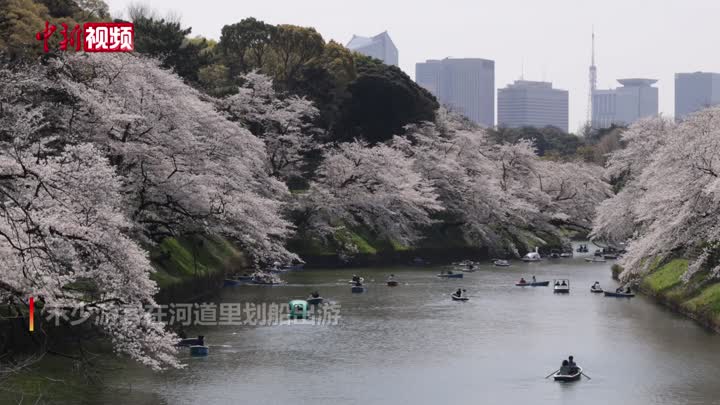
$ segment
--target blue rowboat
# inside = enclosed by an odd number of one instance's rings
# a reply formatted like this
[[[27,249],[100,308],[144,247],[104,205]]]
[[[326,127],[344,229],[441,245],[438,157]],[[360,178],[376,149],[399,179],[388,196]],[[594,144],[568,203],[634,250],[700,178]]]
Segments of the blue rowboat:
[[[635,294],[633,293],[627,293],[623,292],[619,293],[617,292],[613,292],[605,291],[604,294],[604,296],[609,297],[619,297],[630,298],[635,296]]]
[[[463,278],[463,273],[453,273],[449,274],[438,274],[437,277],[442,278]]]
[[[208,356],[209,352],[209,347],[200,345],[192,345],[194,346],[190,346],[190,352],[191,356],[196,357],[201,357]]]
[[[361,285],[355,285],[351,287],[352,294],[353,293],[361,293],[365,292],[366,289],[367,288]]]

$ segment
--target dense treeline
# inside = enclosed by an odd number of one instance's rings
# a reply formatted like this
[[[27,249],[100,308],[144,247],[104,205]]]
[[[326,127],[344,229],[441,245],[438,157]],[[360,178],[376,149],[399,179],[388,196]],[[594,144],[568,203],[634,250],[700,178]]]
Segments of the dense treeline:
[[[538,155],[545,158],[557,160],[579,160],[598,165],[604,165],[607,160],[608,154],[623,147],[621,140],[621,135],[625,128],[621,126],[614,126],[604,129],[594,129],[586,127],[581,135],[570,134],[553,127],[537,128],[533,127],[513,128],[500,128],[488,130],[490,137],[496,142],[508,142],[513,143],[523,140],[533,141]]]
[[[719,244],[720,236],[717,220],[720,209],[720,166],[717,158],[720,153],[720,109],[714,107],[694,114],[679,123],[661,118],[643,120],[633,125],[622,134],[622,142],[626,144],[625,148],[612,153],[606,167],[606,176],[618,180],[618,193],[600,205],[593,229],[594,237],[613,244],[627,243],[628,254],[621,260],[625,270],[622,276],[627,279],[636,278],[669,259],[679,256],[686,256],[692,261],[682,280],[688,282],[694,274],[705,273],[707,281],[716,281],[720,276]]]
[[[314,103],[319,112],[315,119],[317,126],[323,130],[326,141],[351,141],[355,138],[362,138],[371,143],[387,140],[407,124],[431,120],[438,105],[433,96],[416,84],[398,68],[350,51],[334,41],[326,42],[315,29],[285,24],[274,26],[252,18],[247,18],[237,23],[224,25],[218,42],[201,38],[188,39],[191,28],[182,28],[179,22],[162,19],[141,8],[134,8],[130,14],[136,25],[136,51],[161,58],[164,65],[171,68],[191,84],[216,97],[232,95],[243,85],[244,75],[253,72],[261,73],[273,79],[273,87],[281,94],[292,94],[306,97]]]

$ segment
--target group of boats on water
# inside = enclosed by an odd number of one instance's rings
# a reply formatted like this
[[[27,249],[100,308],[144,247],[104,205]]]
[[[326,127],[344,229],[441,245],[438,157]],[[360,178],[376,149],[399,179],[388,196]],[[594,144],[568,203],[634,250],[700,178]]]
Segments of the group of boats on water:
[[[283,265],[275,263],[268,269],[250,274],[246,274],[225,280],[225,285],[229,286],[245,284],[258,284],[273,285],[282,283],[278,274],[292,270],[299,270],[303,269],[303,264],[293,264]],[[309,307],[323,304],[327,300],[317,291],[313,291],[307,298],[291,300],[288,305],[290,311],[288,317],[292,319],[307,319],[310,315]],[[482,263],[470,260],[464,260],[459,262],[452,263],[451,269],[441,271],[436,277],[442,279],[462,279],[465,273],[470,273],[478,271]],[[566,382],[579,380],[581,375],[585,375],[582,368],[576,365],[571,355],[568,360],[564,360],[562,367],[546,377],[553,376],[554,380]],[[184,339],[179,342],[178,346],[189,347],[193,356],[208,356],[208,347],[204,345],[204,336],[198,338]],[[631,297],[635,295],[629,287],[620,287],[613,292],[604,290],[597,281],[590,288],[591,293],[602,293],[608,297]],[[622,252],[597,249],[592,258],[588,257],[584,260],[591,262],[604,262],[608,259],[617,259]],[[362,293],[368,290],[364,277],[354,274],[349,282],[352,293]],[[533,275],[531,280],[520,279],[515,285],[519,287],[547,287],[551,285],[551,280],[538,280]],[[553,293],[566,294],[570,292],[570,279],[554,279],[552,283]],[[451,300],[463,302],[471,300],[465,288],[458,288],[450,294]],[[523,262],[537,262],[543,259],[537,248],[522,258]],[[573,257],[573,252],[552,250],[547,257],[552,259]],[[386,287],[396,287],[400,285],[394,274],[390,274],[385,280]],[[499,267],[507,267],[512,265],[507,259],[493,259],[493,265]],[[589,252],[587,245],[580,245],[576,248],[578,253],[585,253]],[[427,261],[415,260],[413,265],[427,265]]]
[[[623,252],[612,248],[599,248],[595,250],[593,257],[586,257],[584,261],[596,263],[604,263],[608,260],[618,259]],[[564,250],[553,249],[545,257],[550,259],[569,258],[575,257],[572,249]],[[538,247],[533,251],[529,252],[520,259],[524,262],[538,262],[543,260],[543,255],[540,254]],[[510,260],[502,259],[493,259],[493,264],[498,267],[507,267],[511,266]],[[588,253],[589,250],[586,244],[581,244],[574,250],[578,253]]]
[[[596,281],[590,288],[590,293],[604,293],[605,296],[612,297],[634,297],[635,295],[630,286],[622,287],[622,286],[618,288],[613,292],[603,290],[598,281]],[[555,279],[553,282],[553,293],[570,293],[570,280],[566,279]],[[550,281],[537,281],[533,275],[531,281],[525,280],[522,276],[519,282],[514,285],[522,287],[529,287],[527,286],[535,287],[550,286]]]
[[[256,271],[252,273],[247,272],[241,275],[237,275],[231,278],[224,279],[224,286],[227,287],[247,284],[276,285],[284,283],[279,276],[279,274],[295,270],[301,270],[305,267],[303,263],[297,263],[283,264],[276,262],[270,266],[260,271]]]

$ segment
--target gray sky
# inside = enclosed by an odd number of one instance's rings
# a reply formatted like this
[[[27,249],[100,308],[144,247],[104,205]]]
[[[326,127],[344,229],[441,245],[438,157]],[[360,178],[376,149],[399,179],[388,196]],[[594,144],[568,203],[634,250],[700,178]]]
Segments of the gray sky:
[[[720,53],[717,49],[720,36],[720,0],[714,0],[468,0],[416,1],[396,0],[260,0],[246,1],[192,0],[155,0],[143,2],[163,14],[172,11],[180,16],[184,25],[193,27],[193,34],[219,39],[221,27],[250,16],[274,24],[288,23],[316,28],[326,40],[333,39],[345,45],[354,34],[369,36],[387,30],[399,50],[400,67],[413,78],[415,62],[446,57],[477,57],[496,60],[496,87],[502,87],[519,78],[523,59],[526,80],[551,80],[555,87],[570,90],[570,130],[575,131],[585,120],[587,104],[591,25],[595,26],[598,88],[616,87],[616,78],[642,77],[659,79],[660,112],[672,117],[674,108],[674,72],[720,71]],[[106,0],[114,16],[121,15],[128,4],[138,0]]]

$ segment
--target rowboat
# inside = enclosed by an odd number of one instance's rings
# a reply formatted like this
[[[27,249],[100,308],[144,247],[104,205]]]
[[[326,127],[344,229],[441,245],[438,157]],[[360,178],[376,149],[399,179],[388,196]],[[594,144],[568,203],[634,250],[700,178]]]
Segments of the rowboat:
[[[457,295],[453,293],[451,296],[452,300],[457,301],[467,301],[470,299],[467,297],[461,296],[457,296]]]
[[[398,286],[398,281],[394,280],[388,280],[387,282],[387,286],[394,287]]]
[[[351,284],[355,284],[358,282],[356,281],[351,280],[347,283]],[[359,278],[360,282],[361,283],[365,282],[364,281],[364,278],[362,277]]]
[[[597,288],[591,287],[590,290],[592,293],[602,293],[605,291],[601,288]]]
[[[193,345],[191,346],[190,347],[190,352],[191,356],[196,357],[201,357],[208,356],[209,352],[209,348],[208,346],[200,345]]]
[[[621,293],[615,292],[613,292],[605,291],[604,294],[607,297],[621,297],[630,298],[635,296],[635,294],[631,292],[632,293],[619,292]]]
[[[611,260],[615,260],[619,258],[619,255],[617,254],[611,253],[609,254],[604,254],[603,257],[605,259]]]
[[[564,252],[559,255],[563,258],[569,258],[573,257],[573,253],[571,251],[569,252]]]
[[[538,286],[547,286],[549,285],[549,281],[540,281],[539,282],[535,282],[517,283],[514,285],[518,286],[522,286],[520,287],[529,286],[535,287]]]
[[[582,374],[582,367],[576,366],[572,372],[568,374],[561,374],[559,369],[553,376],[555,381],[567,382],[576,381],[580,379]]]
[[[306,299],[308,305],[319,305],[323,303],[324,302],[324,298],[322,297],[313,297],[311,296]]]
[[[494,265],[498,267],[508,267],[510,266],[510,262],[506,260],[504,260],[498,259],[493,262]]]
[[[586,262],[597,263],[605,263],[606,261],[605,259],[600,257],[598,257],[588,258],[590,257],[586,258],[585,259]]]
[[[570,289],[570,284],[569,280],[565,279],[557,279],[559,280],[554,280],[554,287],[553,292],[556,293],[569,293]]]
[[[361,285],[355,285],[351,287],[352,294],[353,293],[363,293],[366,289],[367,288]]]
[[[204,344],[204,336],[201,335],[196,338],[189,338],[181,339],[177,344],[176,342],[176,346],[188,347],[198,345],[203,346]]]
[[[463,278],[463,273],[449,273],[441,274],[443,273],[439,274],[438,273],[437,277],[442,278]]]
[[[291,300],[288,305],[289,310],[288,319],[307,319],[309,315],[308,310],[309,303],[304,300]]]

